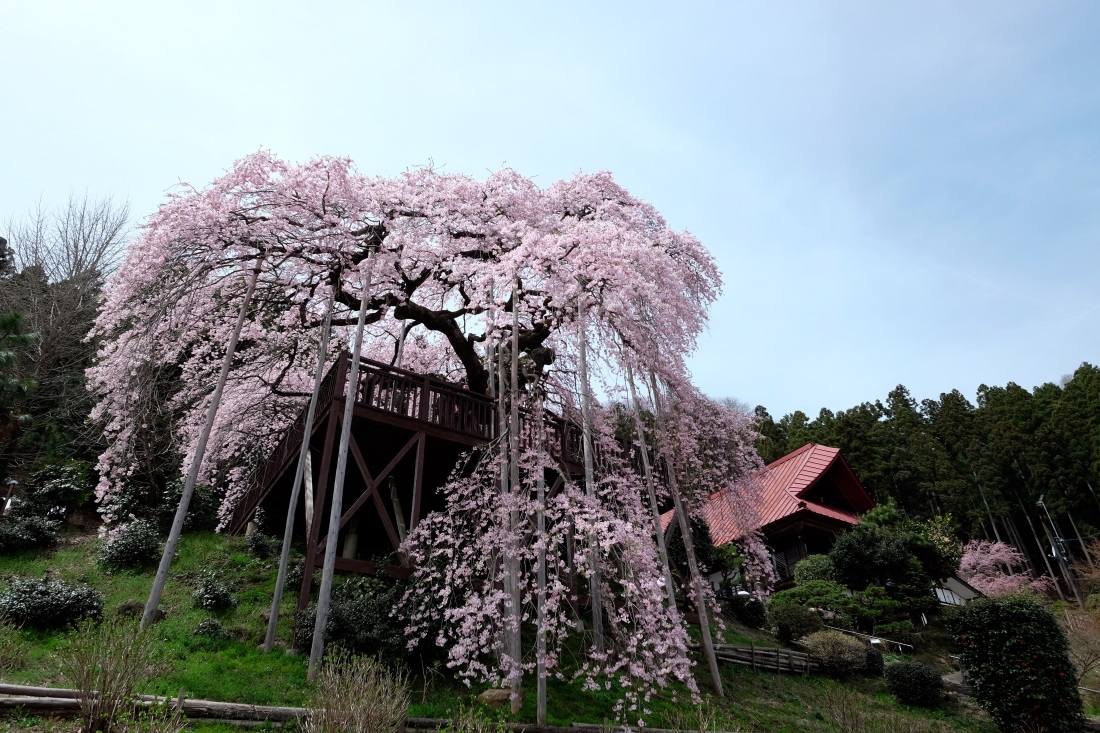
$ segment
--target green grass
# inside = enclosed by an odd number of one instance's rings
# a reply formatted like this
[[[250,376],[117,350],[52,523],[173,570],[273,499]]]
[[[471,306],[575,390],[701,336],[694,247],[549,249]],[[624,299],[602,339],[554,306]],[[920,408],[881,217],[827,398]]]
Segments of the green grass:
[[[269,608],[277,560],[259,560],[247,554],[243,539],[194,532],[183,536],[161,604],[168,616],[152,628],[161,641],[164,662],[161,674],[145,692],[174,696],[182,689],[188,697],[257,704],[302,705],[309,699],[305,657],[277,651],[267,655],[258,649],[266,631],[265,613]],[[702,720],[712,729],[739,731],[820,731],[824,733],[852,729],[844,715],[882,715],[889,719],[880,729],[922,732],[934,730],[987,733],[994,728],[962,710],[949,707],[931,712],[901,707],[885,692],[882,680],[855,679],[843,683],[823,677],[779,676],[734,666],[723,666],[725,700],[708,694],[709,680],[705,664],[698,664],[695,671],[702,698],[695,704],[685,687],[668,689],[648,703],[647,726],[697,729]],[[105,593],[108,616],[124,601],[145,602],[154,571],[107,574],[96,562],[98,540],[77,537],[51,553],[30,552],[0,557],[0,590],[12,574],[55,577],[72,582],[87,582]],[[19,649],[20,663],[13,669],[0,669],[0,679],[18,683],[64,686],[56,656],[68,646],[68,632],[0,631],[0,648]],[[485,687],[467,688],[438,664],[432,669],[410,669],[411,717],[450,718],[479,709],[473,698]],[[584,691],[580,683],[551,679],[548,684],[549,723],[559,725],[613,721],[617,690]],[[195,608],[190,596],[202,573],[212,571],[234,589],[237,607],[215,615]],[[767,635],[731,623],[715,633],[723,643],[776,645]],[[214,615],[232,637],[222,642],[193,634],[198,622]],[[279,638],[289,641],[296,594],[291,592],[283,605]],[[517,720],[534,722],[535,681],[526,679],[524,705]],[[0,722],[0,733],[6,730],[47,730],[42,725],[13,727],[13,718]],[[192,728],[209,733],[227,733],[232,727],[203,724]],[[510,715],[495,711],[481,713],[492,720],[512,719]]]

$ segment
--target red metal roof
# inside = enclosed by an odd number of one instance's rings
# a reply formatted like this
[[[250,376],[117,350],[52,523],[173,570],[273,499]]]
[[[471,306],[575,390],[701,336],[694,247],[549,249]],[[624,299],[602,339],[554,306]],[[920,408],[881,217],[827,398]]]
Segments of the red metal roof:
[[[751,496],[757,521],[753,527],[741,527],[735,518],[742,512],[732,511],[728,504],[736,496],[727,488],[711,495],[703,506],[702,514],[709,526],[715,546],[725,544],[755,529],[764,529],[766,535],[768,526],[802,512],[838,521],[852,526],[859,523],[858,511],[865,511],[873,507],[874,503],[855,477],[837,448],[809,443],[770,464],[750,478],[756,485],[750,491],[738,493]],[[837,472],[838,484],[844,484],[843,494],[857,511],[827,506],[807,499],[813,486],[832,469]],[[669,512],[662,516],[662,525],[666,527],[673,514]]]

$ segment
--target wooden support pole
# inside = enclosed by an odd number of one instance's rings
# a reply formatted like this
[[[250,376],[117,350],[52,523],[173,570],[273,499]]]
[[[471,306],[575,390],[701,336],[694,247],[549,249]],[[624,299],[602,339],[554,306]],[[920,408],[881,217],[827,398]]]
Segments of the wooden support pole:
[[[319,344],[313,391],[308,405],[302,440],[302,444],[288,506],[276,582],[264,645],[264,652],[270,652],[274,644],[287,574],[297,508],[298,496],[308,469],[311,473],[310,446],[319,394],[324,374],[330,334],[336,284],[334,283],[327,302],[325,319]],[[313,517],[307,515],[307,526]],[[311,505],[312,500],[308,499],[307,506]]]
[[[696,555],[687,514],[680,491],[673,453],[668,447],[668,435],[661,403],[661,398],[656,376],[651,372],[649,376],[653,404],[656,414],[661,439],[659,444],[668,469],[669,488],[681,533],[689,568],[690,583],[693,587],[696,610],[699,616],[702,645],[708,664],[715,693],[720,697],[724,697],[724,691],[713,643],[703,588],[703,584],[707,580],[701,575]]]
[[[337,363],[336,383],[337,387],[336,395],[328,408],[327,425],[314,508],[316,520],[311,523],[307,543],[304,571],[298,602],[298,612],[304,611],[308,605],[310,597],[316,563],[316,555],[320,550],[319,546],[320,528],[322,523],[316,514],[323,512],[327,498],[332,456],[336,447],[336,431],[344,402],[343,390],[346,380],[348,365],[347,352],[342,352]],[[338,404],[341,409],[340,413],[336,412]]]
[[[543,726],[547,725],[546,613],[546,548],[543,542],[546,532],[545,516],[546,500],[546,488],[544,471],[540,465],[537,476],[537,534],[539,545],[537,556],[537,594],[536,598],[537,612],[536,680],[537,688],[536,713],[537,724]],[[545,434],[542,411],[539,406],[539,415],[537,423],[538,445],[540,455],[545,451]]]
[[[586,492],[589,497],[595,497],[594,452],[592,436],[592,425],[587,364],[587,334],[585,318],[585,296],[583,289],[578,298],[577,313],[579,336],[579,363],[582,417],[582,439]],[[590,577],[589,578],[589,593],[592,609],[593,637],[593,646],[597,655],[603,655],[605,651],[602,604],[602,578],[599,570],[595,534],[590,532],[588,536]]]
[[[311,682],[316,678],[324,646],[324,638],[328,615],[335,562],[337,554],[336,550],[342,512],[342,497],[347,468],[348,449],[351,437],[354,407],[356,401],[366,314],[372,285],[372,259],[368,252],[367,269],[362,290],[357,325],[344,406],[330,514],[326,549],[307,676]]]
[[[314,511],[314,488],[311,452],[306,451],[306,463],[304,479],[304,489],[303,496],[305,528],[306,537],[308,538],[312,526]]]
[[[141,621],[140,628],[145,630],[154,622],[168,574],[179,540],[204,456],[206,447],[220,403],[240,335],[261,269],[262,259],[258,258],[251,274],[239,311],[238,317],[226,349],[217,383],[208,406],[203,427],[198,440],[178,506]]]
[[[643,468],[654,525],[654,533],[665,578],[666,592],[670,609],[676,610],[675,589],[660,519],[660,511],[656,494],[655,480],[649,458],[647,441],[638,403],[632,367],[628,360],[624,359],[630,402],[630,408],[634,418],[635,429],[638,436]]]
[[[508,434],[509,452],[510,491],[513,496],[521,492],[519,455],[520,435],[518,361],[519,344],[518,283],[512,290],[512,319],[509,380],[509,430]],[[519,560],[518,555],[519,547],[508,553],[510,584],[509,588],[513,631],[510,640],[509,655],[517,669],[513,676],[511,686],[511,711],[514,715],[520,712],[522,705],[522,672],[519,668],[522,662],[522,616]],[[519,519],[517,512],[512,508],[508,518],[509,536],[514,538],[517,532]]]
[[[412,507],[409,531],[414,530],[417,526],[420,518],[425,464],[426,442],[426,434],[422,432],[419,435],[415,460]]]

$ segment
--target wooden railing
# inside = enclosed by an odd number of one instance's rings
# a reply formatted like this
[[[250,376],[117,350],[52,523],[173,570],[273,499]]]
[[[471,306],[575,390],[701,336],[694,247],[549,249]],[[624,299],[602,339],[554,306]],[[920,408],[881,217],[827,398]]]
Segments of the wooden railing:
[[[492,441],[498,435],[497,408],[494,400],[441,380],[376,361],[362,358],[354,396],[357,407],[435,426],[481,442]],[[302,411],[286,432],[268,459],[257,471],[251,489],[236,507],[230,527],[233,532],[241,532],[263,499],[265,491],[299,453],[304,437],[307,408],[303,407]],[[573,468],[583,465],[583,439],[580,425],[547,412],[545,418],[551,453]],[[350,355],[345,351],[323,379],[317,407],[317,418],[321,419],[328,404],[347,395]],[[640,474],[642,469],[638,450],[623,442],[622,447]],[[602,452],[597,445],[595,458],[598,466]]]
[[[245,495],[235,508],[229,531],[238,532],[243,529],[264,497],[262,493],[263,489],[281,473],[288,460],[299,454],[304,436],[308,407],[308,403],[301,411],[295,421],[287,430],[268,459],[259,469],[253,478],[251,490]],[[324,378],[319,391],[317,406],[317,414],[335,397],[338,384],[342,379],[347,360],[342,356]]]
[[[489,441],[496,435],[496,409],[491,399],[443,381],[368,359],[362,359],[356,394],[356,405],[432,424],[470,437]]]

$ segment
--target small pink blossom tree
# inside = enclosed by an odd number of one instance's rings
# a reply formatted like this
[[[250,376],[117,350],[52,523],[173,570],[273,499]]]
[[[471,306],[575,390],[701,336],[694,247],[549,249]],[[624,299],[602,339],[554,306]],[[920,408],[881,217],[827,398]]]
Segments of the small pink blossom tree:
[[[960,564],[958,573],[961,578],[985,595],[995,597],[1008,595],[1023,591],[1047,594],[1054,591],[1053,581],[1047,576],[1033,578],[1026,571],[1022,571],[1026,561],[1024,555],[1014,547],[1002,542],[983,540],[972,540],[966,545]]]

